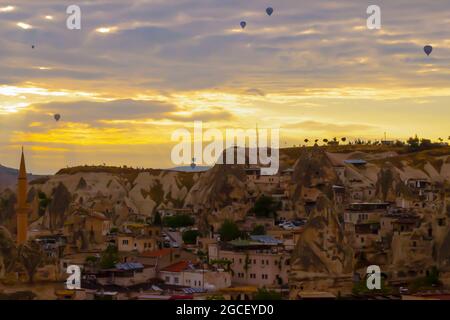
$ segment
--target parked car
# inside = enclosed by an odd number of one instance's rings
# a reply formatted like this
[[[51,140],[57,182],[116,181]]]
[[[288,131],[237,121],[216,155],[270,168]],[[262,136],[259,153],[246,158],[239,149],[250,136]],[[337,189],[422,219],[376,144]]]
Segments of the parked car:
[[[409,293],[409,289],[405,287],[400,287],[399,289],[399,293],[402,294],[407,294]]]

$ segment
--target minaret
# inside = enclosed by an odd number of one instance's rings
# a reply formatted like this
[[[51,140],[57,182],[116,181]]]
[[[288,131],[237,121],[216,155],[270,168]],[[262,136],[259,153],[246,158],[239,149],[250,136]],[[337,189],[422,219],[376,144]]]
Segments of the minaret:
[[[257,156],[257,165],[259,165],[260,154],[259,145],[259,130],[257,122],[256,125],[256,140]]]
[[[25,164],[25,160],[23,150],[23,146],[22,148],[21,161],[18,179],[17,200],[16,210],[17,220],[17,244],[24,244],[27,240],[28,218],[28,211],[29,209],[27,203],[27,176]]]

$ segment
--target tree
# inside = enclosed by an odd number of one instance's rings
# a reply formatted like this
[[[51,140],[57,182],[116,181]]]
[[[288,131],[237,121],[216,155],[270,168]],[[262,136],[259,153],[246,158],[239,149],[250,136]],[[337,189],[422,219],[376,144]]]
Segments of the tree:
[[[93,269],[95,269],[99,266],[100,258],[96,256],[87,256],[85,259],[85,263],[87,267],[88,267],[92,270]]]
[[[212,259],[214,260],[210,260],[210,264],[226,270],[228,272],[232,271],[231,270],[231,267],[232,261],[227,259]]]
[[[20,263],[25,270],[28,276],[29,283],[34,283],[34,277],[39,267],[43,266],[45,259],[45,254],[42,250],[39,244],[33,241],[20,245],[18,249],[18,258]]]
[[[43,192],[39,192],[38,195],[38,201],[39,205],[38,208],[38,212],[39,216],[43,216],[45,213],[45,212],[51,201],[51,199],[47,198],[46,194]]]
[[[196,244],[197,238],[197,237],[201,236],[200,232],[197,230],[188,230],[184,232],[183,231],[182,238],[184,243],[187,244]]]
[[[263,195],[261,197],[257,199],[252,210],[256,217],[263,217],[267,218],[271,217],[275,217],[278,206],[278,203],[275,202],[272,197],[271,197]]]
[[[163,220],[163,224],[169,227],[170,228],[177,228],[186,227],[194,225],[195,221],[191,216],[184,214],[179,214],[181,215],[177,215],[170,217],[165,217]]]
[[[262,225],[258,225],[254,227],[251,233],[253,235],[265,235],[266,233],[265,227]]]
[[[381,281],[381,289],[369,290],[367,287],[367,277],[353,284],[352,293],[355,295],[379,294],[392,294],[393,290],[386,282],[384,278],[382,276]]]
[[[429,149],[434,147],[435,146],[430,139],[421,139],[420,145],[420,149],[423,150]]]
[[[101,253],[100,263],[100,267],[104,269],[107,269],[114,268],[117,263],[119,262],[119,258],[118,249],[116,246],[110,245]]]
[[[254,300],[282,300],[282,298],[281,294],[275,291],[266,289],[267,288],[260,288],[254,295]]]
[[[7,272],[11,271],[15,264],[17,257],[17,249],[14,241],[9,231],[4,227],[0,225],[0,276],[3,272]]]
[[[417,151],[419,149],[419,145],[420,141],[417,135],[414,138],[410,137],[407,142],[411,151]]]
[[[241,234],[241,233],[236,223],[231,220],[225,220],[219,229],[219,232],[221,241],[231,241],[237,239]]]
[[[159,226],[163,225],[162,224],[162,221],[160,213],[157,211],[154,218],[154,225]]]

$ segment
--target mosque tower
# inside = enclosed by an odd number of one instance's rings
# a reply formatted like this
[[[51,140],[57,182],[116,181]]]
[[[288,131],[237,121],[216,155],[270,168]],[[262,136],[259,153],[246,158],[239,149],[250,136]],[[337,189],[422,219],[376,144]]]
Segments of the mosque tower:
[[[16,210],[17,220],[17,244],[22,244],[26,243],[27,239],[28,219],[28,214],[29,208],[27,204],[27,176],[25,164],[25,159],[22,146],[21,162],[18,179],[17,200]]]

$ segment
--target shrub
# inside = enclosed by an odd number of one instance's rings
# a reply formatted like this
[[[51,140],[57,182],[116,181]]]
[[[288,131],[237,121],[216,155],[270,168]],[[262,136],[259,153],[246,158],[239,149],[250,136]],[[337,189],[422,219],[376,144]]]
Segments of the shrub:
[[[187,244],[196,244],[197,238],[198,237],[201,235],[199,231],[197,230],[188,230],[184,232],[183,233],[182,238],[184,243]]]
[[[261,288],[263,289],[258,289],[258,290],[254,295],[254,300],[282,300],[282,295],[279,293],[275,291],[271,290],[267,290],[266,288]]]
[[[219,230],[220,238],[221,236],[221,241],[231,241],[236,239],[240,237],[241,233],[236,223],[230,220],[225,220],[221,226]]]

